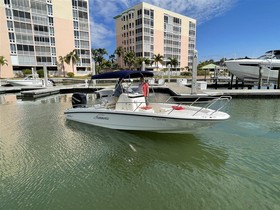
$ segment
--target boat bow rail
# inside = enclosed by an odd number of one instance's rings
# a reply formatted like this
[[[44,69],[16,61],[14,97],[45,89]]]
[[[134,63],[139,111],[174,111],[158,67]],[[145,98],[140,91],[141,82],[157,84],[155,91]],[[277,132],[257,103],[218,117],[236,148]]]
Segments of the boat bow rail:
[[[230,96],[222,96],[218,97],[198,97],[195,101],[191,102],[185,102],[178,104],[177,108],[173,106],[173,110],[171,112],[174,110],[176,110],[180,109],[181,105],[187,105],[190,107],[194,106],[198,106],[202,107],[200,109],[195,112],[192,116],[194,116],[203,111],[204,110],[209,110],[209,109],[213,110],[210,116],[224,108],[232,99],[232,97]],[[170,97],[167,101],[167,102],[171,100],[174,97]],[[216,104],[218,106],[214,108],[213,108]],[[202,105],[204,105],[205,106],[200,106]]]
[[[149,105],[147,105],[143,96],[139,95],[131,97],[131,94],[122,94],[119,101],[115,105],[114,107],[109,107],[109,109],[117,110],[121,111],[122,110],[134,112],[139,112],[137,111],[146,112],[151,112],[152,110],[157,113],[164,113],[168,115],[172,114],[175,111],[183,111],[183,110],[187,111],[193,107],[192,117],[199,114],[199,113],[203,113],[207,111],[207,115],[211,116],[222,109],[230,102],[232,98],[231,96],[209,97],[198,97],[195,101],[191,102],[187,102],[175,103],[171,99],[175,97],[170,97],[165,101],[161,102],[155,101],[157,102],[149,102]],[[105,103],[98,108],[108,108]],[[211,111],[209,114],[209,110]]]

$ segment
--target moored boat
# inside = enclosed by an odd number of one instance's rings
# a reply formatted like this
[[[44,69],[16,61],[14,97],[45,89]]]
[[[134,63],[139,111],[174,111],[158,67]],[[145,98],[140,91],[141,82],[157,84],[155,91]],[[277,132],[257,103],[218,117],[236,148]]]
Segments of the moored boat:
[[[251,58],[253,59],[248,58],[244,59],[230,60],[225,62],[227,67],[229,71],[237,77],[242,80],[247,79],[258,79],[260,75],[260,69],[261,71],[262,78],[268,80],[273,81],[277,81],[278,77],[278,72],[280,69],[280,50],[272,50],[267,52],[263,55],[258,58]]]
[[[231,100],[231,97],[224,97],[212,98],[206,103],[198,98],[194,102],[181,103],[179,104],[171,101],[172,97],[163,102],[156,101],[147,103],[143,94],[124,90],[124,92],[120,95],[115,104],[112,103],[112,97],[108,97],[104,100],[100,99],[98,104],[89,107],[86,103],[86,98],[85,94],[79,93],[73,94],[72,101],[73,107],[68,109],[64,112],[66,119],[74,121],[102,127],[121,130],[146,131],[165,133],[194,133],[204,128],[208,128],[216,123],[229,119],[230,115],[220,110]],[[99,75],[94,75],[92,79],[120,78],[127,79],[142,77],[153,77],[153,72],[135,71],[124,70],[126,71],[121,71],[106,73]]]

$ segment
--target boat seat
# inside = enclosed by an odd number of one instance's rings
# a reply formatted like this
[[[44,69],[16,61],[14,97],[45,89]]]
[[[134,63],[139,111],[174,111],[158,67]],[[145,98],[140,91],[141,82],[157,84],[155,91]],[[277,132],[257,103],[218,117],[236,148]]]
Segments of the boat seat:
[[[172,109],[177,110],[185,110],[185,108],[181,106],[172,106]]]
[[[152,107],[150,106],[141,106],[140,109],[147,110],[152,109]]]
[[[154,113],[154,111],[151,106],[141,106],[143,107],[139,107],[138,111],[145,112]]]

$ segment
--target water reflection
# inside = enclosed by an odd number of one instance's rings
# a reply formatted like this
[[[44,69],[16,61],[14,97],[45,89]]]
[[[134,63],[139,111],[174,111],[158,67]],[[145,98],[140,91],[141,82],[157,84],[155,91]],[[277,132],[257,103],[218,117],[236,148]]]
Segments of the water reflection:
[[[5,105],[12,104],[17,102],[17,98],[16,95],[13,94],[9,95],[4,95],[0,94],[0,105]]]
[[[196,137],[192,135],[180,134],[165,134],[145,132],[128,132],[96,127],[75,122],[67,121],[65,125],[79,135],[82,133],[94,141],[100,140],[105,142],[110,151],[110,165],[115,169],[123,172],[128,170],[132,170],[139,173],[146,168],[158,163],[162,163],[179,167],[189,170],[191,170],[198,167],[202,169],[206,169],[210,166],[217,169],[223,166],[228,156],[224,150],[204,144]]]
[[[58,95],[33,101],[16,100],[16,95],[0,95],[0,168],[2,179],[0,184],[2,191],[0,209],[30,209],[32,204],[32,209],[92,209],[92,205],[97,209],[142,209],[197,209],[199,204],[202,209],[218,209],[222,206],[230,206],[234,209],[241,209],[245,206],[254,209],[279,209],[279,150],[280,100],[233,100],[229,110],[232,118],[197,135],[163,134],[140,132],[127,132],[102,128],[69,121],[66,121],[63,114],[64,110],[71,106],[71,95]]]

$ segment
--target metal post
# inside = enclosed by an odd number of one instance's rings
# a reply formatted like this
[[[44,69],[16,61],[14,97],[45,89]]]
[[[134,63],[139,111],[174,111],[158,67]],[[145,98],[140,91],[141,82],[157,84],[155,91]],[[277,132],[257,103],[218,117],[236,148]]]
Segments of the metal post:
[[[92,61],[92,75],[95,75],[96,73],[95,67],[95,63],[96,62]],[[96,81],[94,79],[93,81],[93,85],[96,85]]]
[[[144,71],[145,71],[145,61],[143,61],[141,66],[141,70]]]
[[[32,78],[35,79],[35,74],[34,67],[31,68],[32,72]]]
[[[170,83],[170,71],[171,65],[169,64],[167,65],[168,71],[168,83]]]
[[[197,92],[197,60],[198,54],[197,50],[194,50],[193,64],[192,69],[192,83],[191,90],[191,94],[196,94]]]
[[[232,89],[233,85],[233,80],[234,76],[235,75],[231,74],[231,79],[229,89]]]
[[[259,64],[259,76],[258,85],[258,89],[261,89],[262,83],[262,66],[263,65]]]
[[[278,76],[277,85],[277,89],[280,89],[280,70],[278,70]]]
[[[47,87],[48,81],[47,69],[46,64],[43,65],[44,77],[44,87]]]

